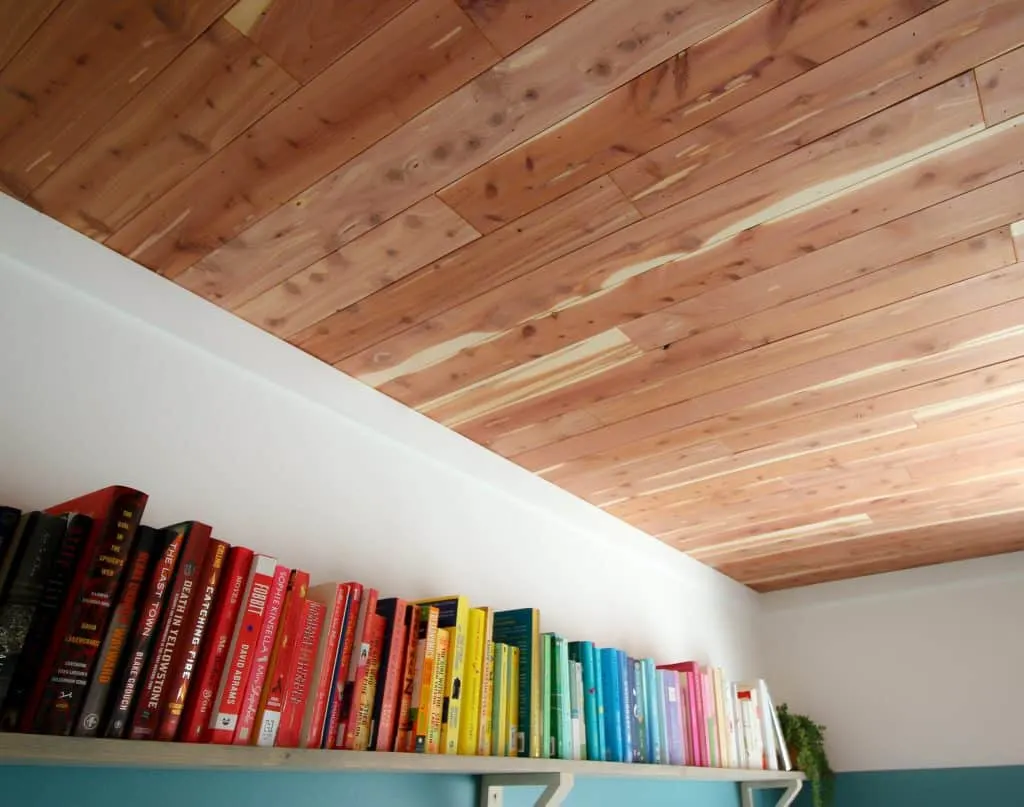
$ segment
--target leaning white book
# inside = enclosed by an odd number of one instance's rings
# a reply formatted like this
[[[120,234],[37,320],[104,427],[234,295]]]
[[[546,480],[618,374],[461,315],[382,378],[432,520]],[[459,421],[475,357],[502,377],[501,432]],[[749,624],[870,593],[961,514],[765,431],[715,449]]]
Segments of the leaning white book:
[[[788,747],[782,732],[781,724],[774,704],[766,685],[764,685],[763,692],[763,697],[766,704],[767,711],[770,715],[776,743],[783,770],[790,771],[793,769]]]

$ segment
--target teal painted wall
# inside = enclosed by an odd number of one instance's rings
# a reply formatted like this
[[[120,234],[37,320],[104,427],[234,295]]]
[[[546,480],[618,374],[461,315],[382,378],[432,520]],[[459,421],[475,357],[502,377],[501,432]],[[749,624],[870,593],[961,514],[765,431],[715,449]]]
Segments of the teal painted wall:
[[[1016,807],[1024,804],[1024,765],[1003,767],[889,771],[842,773],[837,776],[834,807],[966,807]],[[810,793],[801,795],[795,807],[811,807]]]

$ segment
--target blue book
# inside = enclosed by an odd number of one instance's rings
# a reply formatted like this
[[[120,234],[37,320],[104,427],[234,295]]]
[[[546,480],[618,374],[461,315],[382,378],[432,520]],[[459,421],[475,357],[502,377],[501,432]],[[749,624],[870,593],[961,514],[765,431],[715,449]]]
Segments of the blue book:
[[[680,697],[677,687],[677,680],[672,671],[656,669],[655,673],[658,680],[658,684],[661,695],[661,712],[663,733],[663,756],[665,764],[674,765],[681,765],[685,764],[682,742],[682,715],[679,709]]]
[[[619,658],[620,680],[622,695],[621,719],[623,726],[624,753],[626,762],[634,762],[638,748],[637,737],[634,728],[633,712],[635,704],[635,682],[632,661],[622,650],[618,651]]]
[[[644,674],[644,687],[647,711],[648,746],[650,750],[650,761],[654,764],[664,764],[664,744],[662,740],[663,730],[662,704],[661,691],[655,676],[655,667],[653,659],[648,658],[641,661]]]
[[[633,718],[634,762],[647,763],[651,762],[646,715],[645,683],[641,659],[630,659],[631,710]]]
[[[622,715],[622,689],[620,681],[619,651],[613,648],[602,648],[599,652],[601,666],[602,694],[604,701],[605,735],[607,755],[606,760],[614,762],[626,762]]]
[[[583,701],[582,708],[585,726],[587,759],[592,760],[604,760],[601,756],[598,725],[596,681],[600,676],[594,665],[594,650],[593,643],[588,641],[569,642],[569,654],[570,660],[579,662],[582,668],[583,686]]]

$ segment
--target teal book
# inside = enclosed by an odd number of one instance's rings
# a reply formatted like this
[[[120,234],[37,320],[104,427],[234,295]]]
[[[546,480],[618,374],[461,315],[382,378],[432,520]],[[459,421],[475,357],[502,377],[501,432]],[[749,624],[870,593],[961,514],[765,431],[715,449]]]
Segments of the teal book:
[[[542,716],[541,720],[542,728],[542,758],[550,758],[556,756],[553,740],[553,728],[551,719],[552,711],[552,681],[553,677],[552,658],[553,638],[551,634],[543,634],[541,638],[542,650]]]
[[[638,749],[639,757],[634,754],[634,760],[644,763],[651,763],[651,750],[649,742],[645,680],[642,659],[631,659],[633,677],[631,681],[633,688],[634,728],[637,734],[634,752]]]
[[[596,755],[590,758],[596,761],[612,761],[608,745],[606,730],[604,683],[604,673],[600,650],[595,646],[591,645],[590,650],[593,662],[595,699],[597,718],[597,748]]]
[[[662,741],[663,727],[659,707],[662,701],[660,688],[657,684],[655,674],[655,665],[653,659],[647,658],[641,661],[644,674],[644,684],[647,724],[648,743],[650,762],[654,764],[660,764],[664,762],[663,755],[664,745]]]
[[[543,716],[546,712],[542,705],[542,659],[540,633],[540,614],[538,609],[525,608],[503,611],[495,611],[493,619],[493,640],[519,648],[519,676],[517,738],[517,755],[535,758],[546,756],[542,751],[549,746],[543,744]]]
[[[573,756],[570,690],[571,686],[570,679],[568,651],[568,643],[565,638],[557,635],[554,638],[557,657],[555,664],[557,672],[557,689],[559,696],[557,700],[558,710],[557,714],[559,722],[558,733],[558,755],[560,759],[571,760]]]
[[[569,643],[570,659],[579,662],[582,667],[583,689],[583,718],[584,722],[587,753],[587,759],[594,760],[603,760],[600,749],[600,744],[598,724],[599,720],[597,705],[597,680],[601,677],[595,666],[595,655],[593,643],[588,641],[582,641]]]

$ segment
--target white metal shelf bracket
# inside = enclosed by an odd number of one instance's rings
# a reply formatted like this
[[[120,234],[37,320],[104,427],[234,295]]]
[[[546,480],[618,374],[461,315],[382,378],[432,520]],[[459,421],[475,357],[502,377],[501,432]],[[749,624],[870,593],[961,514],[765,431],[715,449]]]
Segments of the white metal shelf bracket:
[[[755,807],[754,790],[771,789],[777,789],[784,784],[786,789],[777,802],[775,807],[790,807],[802,789],[803,780],[799,779],[794,779],[787,782],[741,782],[742,807]]]
[[[571,773],[536,773],[534,774],[486,774],[481,776],[479,807],[503,807],[503,791],[505,787],[541,786],[545,788],[535,803],[535,807],[560,807],[573,786],[574,778]]]

